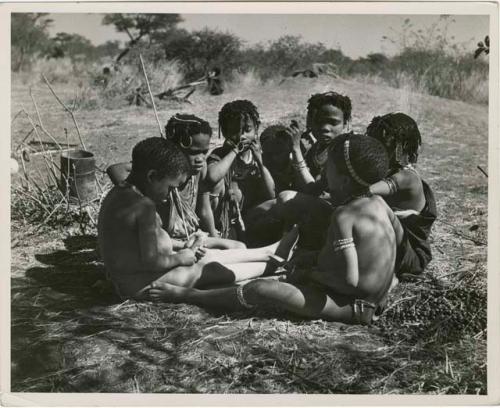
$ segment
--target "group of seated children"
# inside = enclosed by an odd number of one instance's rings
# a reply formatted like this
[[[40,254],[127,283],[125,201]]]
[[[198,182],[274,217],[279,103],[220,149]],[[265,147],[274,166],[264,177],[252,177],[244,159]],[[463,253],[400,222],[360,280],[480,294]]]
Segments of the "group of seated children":
[[[390,288],[407,274],[420,274],[432,258],[428,238],[437,212],[432,192],[413,167],[417,160],[421,139],[416,122],[403,112],[374,117],[365,135],[351,133],[351,100],[333,91],[314,95],[309,99],[305,133],[294,120],[290,126],[272,125],[259,136],[260,114],[250,101],[238,100],[225,104],[219,113],[219,130],[225,140],[223,145],[209,153],[212,130],[207,122],[193,115],[176,114],[168,122],[165,129],[167,138],[152,137],[139,142],[133,149],[131,163],[120,163],[110,167],[107,172],[115,185],[103,201],[98,222],[99,247],[108,273],[120,297],[181,302],[233,310],[270,304],[306,317],[367,325],[382,311]],[[280,266],[289,272],[286,279],[254,279],[274,274]]]

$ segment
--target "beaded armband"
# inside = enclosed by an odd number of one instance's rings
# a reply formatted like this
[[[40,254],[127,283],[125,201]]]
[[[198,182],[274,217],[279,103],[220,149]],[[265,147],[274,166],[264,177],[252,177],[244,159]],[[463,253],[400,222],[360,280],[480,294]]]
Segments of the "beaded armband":
[[[388,185],[389,190],[389,194],[391,195],[395,194],[398,190],[398,186],[396,182],[391,178],[389,177],[382,180]]]
[[[255,306],[250,304],[244,299],[243,289],[244,289],[245,284],[242,285],[239,285],[236,292],[237,298],[239,302],[244,308],[249,309],[251,309]]]
[[[346,239],[341,239],[333,241],[333,246],[334,252],[336,252],[344,250],[350,248],[355,247],[354,241],[353,238],[344,238]]]
[[[296,163],[292,163],[292,165],[295,169],[299,170],[304,169],[308,169],[308,167],[304,159],[303,159]]]

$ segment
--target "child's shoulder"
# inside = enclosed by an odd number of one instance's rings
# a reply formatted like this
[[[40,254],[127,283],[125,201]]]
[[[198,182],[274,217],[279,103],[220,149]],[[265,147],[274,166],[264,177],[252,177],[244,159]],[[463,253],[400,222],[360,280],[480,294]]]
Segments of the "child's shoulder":
[[[336,207],[332,214],[332,220],[336,220],[336,222],[355,222],[360,216],[378,212],[386,206],[385,202],[382,197],[375,195],[370,195],[353,199],[349,202],[343,205]]]
[[[228,145],[224,144],[223,145],[216,148],[211,152],[208,158],[209,160],[213,161],[220,160],[229,152],[231,148]]]
[[[413,166],[409,165],[404,167],[393,173],[390,177],[397,183],[398,189],[407,190],[418,188],[421,188],[422,182],[422,178]]]
[[[131,211],[138,211],[142,209],[150,210],[154,210],[156,207],[155,203],[149,198],[140,193],[132,186],[126,182],[122,182],[111,189],[107,197],[108,201],[115,203],[115,205],[123,209]]]

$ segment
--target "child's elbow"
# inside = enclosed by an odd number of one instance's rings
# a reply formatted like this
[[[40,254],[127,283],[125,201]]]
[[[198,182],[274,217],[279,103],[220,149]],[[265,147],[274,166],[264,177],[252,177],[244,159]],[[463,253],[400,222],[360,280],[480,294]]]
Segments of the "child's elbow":
[[[352,274],[353,275],[349,274],[346,278],[346,284],[352,288],[357,288],[359,283],[359,277],[356,273],[356,275]]]
[[[220,181],[221,177],[218,177],[218,173],[214,167],[215,166],[209,166],[207,170],[205,182],[210,186],[214,186]]]

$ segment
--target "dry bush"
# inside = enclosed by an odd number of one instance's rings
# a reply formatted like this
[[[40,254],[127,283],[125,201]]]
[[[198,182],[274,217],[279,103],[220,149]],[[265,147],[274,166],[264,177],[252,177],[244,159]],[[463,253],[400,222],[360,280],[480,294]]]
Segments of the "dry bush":
[[[128,104],[127,99],[136,93],[138,89],[148,102],[150,98],[147,92],[147,88],[142,70],[139,61],[135,64],[120,65],[118,70],[112,70],[109,75],[102,74],[102,67],[96,67],[93,74],[93,83],[96,88],[96,92],[95,96],[97,105],[109,108],[124,106]],[[153,95],[180,85],[184,82],[184,76],[181,64],[176,60],[160,62],[154,64],[149,64],[145,62],[146,70]]]

